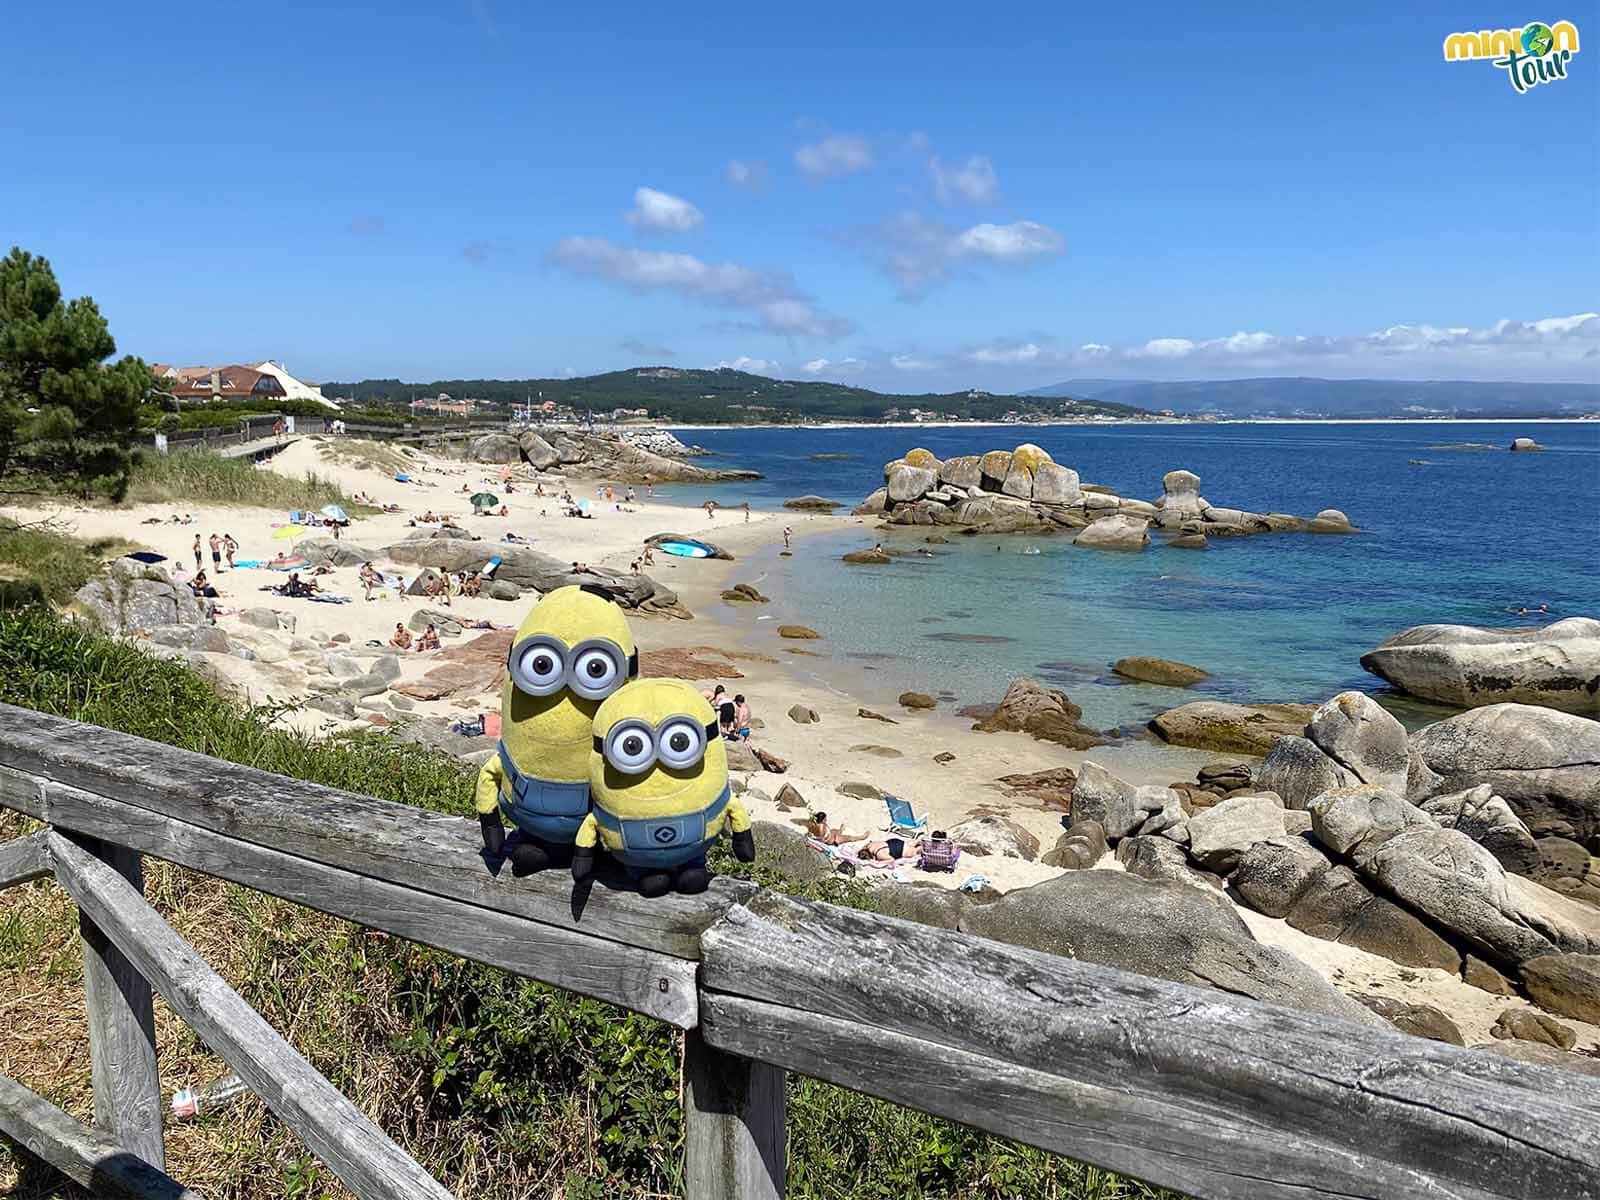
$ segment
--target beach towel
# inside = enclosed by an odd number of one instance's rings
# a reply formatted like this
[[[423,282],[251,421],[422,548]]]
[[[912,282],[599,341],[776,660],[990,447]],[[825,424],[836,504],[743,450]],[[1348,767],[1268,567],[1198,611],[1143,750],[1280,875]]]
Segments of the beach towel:
[[[308,598],[313,602],[332,604],[344,604],[351,603],[351,598],[346,596],[323,594],[317,594]]]
[[[863,839],[834,846],[830,846],[815,838],[807,837],[807,845],[839,863],[846,863],[855,868],[883,871],[891,871],[916,861],[914,856],[890,860],[862,859],[858,857],[859,850],[873,839]]]
[[[259,568],[267,565],[264,560],[239,560],[234,564],[236,568]]]

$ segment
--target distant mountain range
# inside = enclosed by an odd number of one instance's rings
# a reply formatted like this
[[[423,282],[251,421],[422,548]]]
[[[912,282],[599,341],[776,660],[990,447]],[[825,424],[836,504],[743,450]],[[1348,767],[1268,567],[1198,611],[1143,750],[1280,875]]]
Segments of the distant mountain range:
[[[1230,417],[1491,417],[1572,416],[1600,412],[1600,384],[1441,381],[1335,380],[1306,377],[1287,377],[1205,381],[1174,381],[1075,379],[1033,390],[1026,395],[1051,398],[1068,397],[1123,404],[1156,412],[1168,410],[1185,416],[1210,413]]]
[[[394,379],[371,379],[350,383],[322,383],[324,395],[353,398],[358,403],[404,404],[414,397],[431,397],[443,392],[457,399],[469,397],[508,406],[541,399],[577,409],[605,413],[618,408],[647,408],[654,418],[690,423],[757,423],[812,420],[853,420],[912,419],[913,409],[952,419],[995,420],[1012,410],[1039,417],[1061,414],[1135,416],[1139,411],[1119,402],[1091,398],[1021,397],[974,390],[943,394],[890,394],[835,383],[779,380],[730,369],[691,369],[650,365],[578,378],[504,380],[462,379],[409,383]]]

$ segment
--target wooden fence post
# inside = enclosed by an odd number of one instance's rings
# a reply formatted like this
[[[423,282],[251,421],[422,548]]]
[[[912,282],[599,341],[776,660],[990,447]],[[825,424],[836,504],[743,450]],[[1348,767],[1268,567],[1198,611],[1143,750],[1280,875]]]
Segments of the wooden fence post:
[[[96,1126],[125,1150],[160,1170],[165,1170],[161,1098],[157,1068],[151,985],[89,917],[80,912],[80,931],[83,945],[85,996],[89,1028]],[[142,857],[125,848],[95,841],[88,848],[143,893]]]
[[[786,1070],[719,1051],[706,1044],[698,1028],[687,1031],[684,1062],[685,1086],[686,1196],[696,1200],[782,1200],[785,1194],[786,1164]]]

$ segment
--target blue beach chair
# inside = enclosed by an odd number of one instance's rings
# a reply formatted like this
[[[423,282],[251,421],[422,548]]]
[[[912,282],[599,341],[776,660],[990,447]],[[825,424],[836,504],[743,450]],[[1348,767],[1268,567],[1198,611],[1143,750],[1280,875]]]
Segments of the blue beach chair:
[[[903,831],[915,834],[927,831],[927,816],[920,817],[916,815],[910,802],[886,793],[884,799],[887,807],[892,829],[896,831]]]

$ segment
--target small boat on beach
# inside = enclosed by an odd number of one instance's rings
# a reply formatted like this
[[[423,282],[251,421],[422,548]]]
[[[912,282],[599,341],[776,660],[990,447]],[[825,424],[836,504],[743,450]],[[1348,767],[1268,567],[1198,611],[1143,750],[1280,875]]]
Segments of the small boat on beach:
[[[714,555],[714,548],[702,542],[691,540],[661,542],[656,547],[664,553],[680,557],[693,558],[708,558]]]

